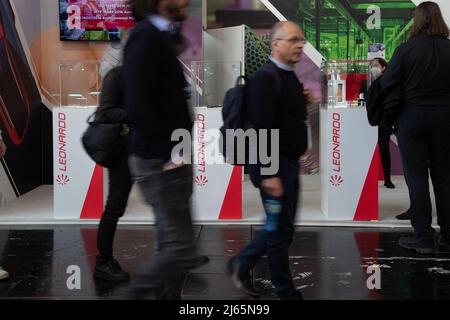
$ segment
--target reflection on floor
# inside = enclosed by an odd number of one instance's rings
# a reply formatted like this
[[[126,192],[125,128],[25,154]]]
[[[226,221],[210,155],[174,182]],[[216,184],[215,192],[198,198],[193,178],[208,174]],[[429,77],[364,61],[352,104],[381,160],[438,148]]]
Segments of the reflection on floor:
[[[399,248],[397,242],[402,233],[395,229],[320,228],[300,227],[297,232],[289,254],[295,285],[301,289],[306,299],[450,299],[450,253],[438,252],[430,256],[424,256]],[[24,298],[39,299],[120,299],[116,286],[107,283],[93,282],[92,275],[96,252],[96,228],[88,226],[28,227],[21,226],[0,228],[0,263],[12,276],[8,279],[0,281],[0,299]],[[184,285],[183,299],[222,299],[244,300],[248,298],[235,289],[223,271],[224,263],[247,243],[260,227],[256,226],[195,226],[200,253],[210,256],[211,262],[189,274]],[[153,252],[154,228],[149,226],[120,226],[117,234],[115,252],[122,267],[133,274],[141,263],[150,259]],[[275,299],[267,269],[267,260],[263,258],[252,274],[257,287],[264,291],[263,299]],[[68,290],[66,283],[68,278],[67,267],[77,265],[81,270],[81,290]],[[371,275],[366,270],[376,264],[381,272],[381,289],[369,290],[366,283]]]

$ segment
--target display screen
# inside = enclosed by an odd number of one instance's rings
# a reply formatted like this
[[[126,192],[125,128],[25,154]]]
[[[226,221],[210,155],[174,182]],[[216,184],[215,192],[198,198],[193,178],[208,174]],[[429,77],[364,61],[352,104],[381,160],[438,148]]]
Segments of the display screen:
[[[59,0],[60,26],[60,39],[70,41],[119,41],[126,30],[132,28],[134,24],[134,20],[127,0]]]

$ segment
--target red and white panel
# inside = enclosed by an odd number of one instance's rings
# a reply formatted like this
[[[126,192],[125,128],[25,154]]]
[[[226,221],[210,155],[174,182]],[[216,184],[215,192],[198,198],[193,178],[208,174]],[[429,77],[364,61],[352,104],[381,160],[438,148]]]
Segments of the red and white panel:
[[[103,173],[104,169],[93,162],[85,152],[81,142],[81,137],[87,127],[87,118],[95,111],[94,107],[90,108],[79,108],[62,107],[53,109],[53,133],[54,155],[54,219],[96,219],[101,217],[104,201],[104,185],[105,181]]]
[[[368,125],[366,111],[363,107],[352,109],[321,109],[321,174],[322,210],[329,220],[378,220],[378,163],[377,128]]]
[[[238,220],[242,219],[242,168],[225,164],[210,164],[220,158],[214,150],[218,151],[218,141],[217,130],[223,123],[221,112],[223,108],[206,108],[200,107],[194,109],[195,115],[195,120],[193,132],[194,183],[193,206],[193,219],[204,221],[231,220]]]

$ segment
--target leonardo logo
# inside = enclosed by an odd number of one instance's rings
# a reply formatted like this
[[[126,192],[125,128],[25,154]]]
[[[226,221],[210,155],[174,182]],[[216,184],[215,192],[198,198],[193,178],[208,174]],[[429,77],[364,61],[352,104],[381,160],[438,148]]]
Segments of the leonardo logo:
[[[208,181],[207,177],[203,175],[198,175],[200,176],[196,176],[195,180],[196,184],[200,186],[204,186]]]
[[[331,184],[336,187],[341,185],[343,182],[343,178],[341,176],[337,175],[333,175],[332,177],[331,175],[330,182]]]
[[[70,181],[69,177],[63,174],[59,174],[61,175],[57,175],[56,182],[57,180],[58,184],[62,185],[63,186],[67,184]]]

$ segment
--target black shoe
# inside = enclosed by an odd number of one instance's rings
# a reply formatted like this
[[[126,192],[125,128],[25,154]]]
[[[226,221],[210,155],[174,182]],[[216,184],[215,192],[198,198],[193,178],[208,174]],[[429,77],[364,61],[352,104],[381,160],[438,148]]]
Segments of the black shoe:
[[[129,281],[129,275],[127,272],[123,271],[119,263],[114,259],[102,260],[104,259],[97,259],[97,260],[94,272],[94,277],[98,279],[117,282],[122,281]]]
[[[407,210],[407,211],[396,216],[395,218],[399,220],[410,220],[411,218],[410,210]]]
[[[424,254],[432,254],[434,251],[434,247],[432,241],[416,236],[404,236],[400,238],[399,243],[400,246],[406,249],[413,250],[419,253]]]
[[[304,300],[304,299],[300,291],[298,290],[296,290],[292,295],[286,298],[280,298],[280,300]]]
[[[225,272],[231,279],[234,285],[240,290],[244,293],[254,298],[260,298],[260,292],[256,290],[253,286],[251,282],[251,277],[249,273],[243,274],[239,272],[239,263],[231,258],[227,263],[225,267]]]
[[[385,181],[384,185],[386,188],[393,189],[395,188],[395,185],[390,181]]]

